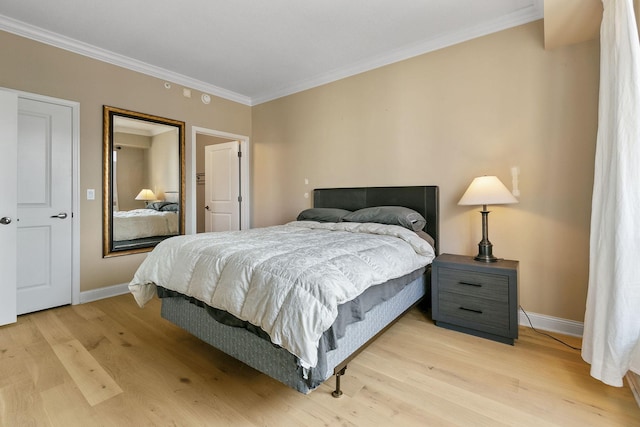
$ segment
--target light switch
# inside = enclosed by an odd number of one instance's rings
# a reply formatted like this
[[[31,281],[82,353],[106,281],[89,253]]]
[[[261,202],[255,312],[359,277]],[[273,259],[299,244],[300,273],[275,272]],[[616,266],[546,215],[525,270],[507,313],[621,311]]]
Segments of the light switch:
[[[95,189],[87,189],[87,200],[94,200],[95,198]]]

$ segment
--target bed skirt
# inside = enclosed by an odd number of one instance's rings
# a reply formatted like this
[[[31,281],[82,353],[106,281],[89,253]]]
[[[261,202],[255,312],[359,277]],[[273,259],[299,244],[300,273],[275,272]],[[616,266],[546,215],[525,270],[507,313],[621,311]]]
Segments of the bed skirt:
[[[397,318],[428,294],[428,274],[424,274],[407,285],[399,292],[388,300],[374,307],[368,312],[364,320],[347,326],[343,337],[339,339],[337,348],[328,352],[319,347],[317,366],[309,370],[303,369],[294,355],[245,329],[222,324],[212,319],[205,308],[191,303],[183,298],[162,298],[161,316],[218,349],[294,389],[303,393],[308,393],[334,374],[334,368],[341,363]]]

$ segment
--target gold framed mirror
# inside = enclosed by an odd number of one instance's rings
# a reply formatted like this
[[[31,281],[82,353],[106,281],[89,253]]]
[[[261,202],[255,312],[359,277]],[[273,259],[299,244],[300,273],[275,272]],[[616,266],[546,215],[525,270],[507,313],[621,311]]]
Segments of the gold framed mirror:
[[[110,257],[150,251],[161,241],[169,237],[185,233],[185,122],[104,105],[103,113],[103,257]]]

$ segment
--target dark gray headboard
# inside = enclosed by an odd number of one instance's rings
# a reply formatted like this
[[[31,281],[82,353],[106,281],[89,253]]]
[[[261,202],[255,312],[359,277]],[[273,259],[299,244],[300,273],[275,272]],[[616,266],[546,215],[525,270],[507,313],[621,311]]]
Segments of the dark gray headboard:
[[[314,207],[330,207],[346,209],[353,211],[363,208],[377,206],[404,206],[412,209],[424,216],[427,221],[425,230],[435,241],[436,254],[439,254],[439,198],[437,186],[409,186],[405,187],[371,187],[314,189]]]

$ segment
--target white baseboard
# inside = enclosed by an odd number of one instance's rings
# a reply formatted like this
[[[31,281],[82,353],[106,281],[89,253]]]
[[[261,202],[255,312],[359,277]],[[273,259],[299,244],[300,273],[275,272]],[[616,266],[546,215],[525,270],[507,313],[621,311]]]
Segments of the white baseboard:
[[[629,371],[626,376],[627,379],[630,387],[632,391],[638,406],[640,407],[640,375],[637,374],[631,371]]]
[[[550,316],[529,312],[527,312],[533,326],[537,329],[552,332],[556,332],[567,335],[573,336],[582,337],[583,333],[583,323],[579,322]],[[128,283],[124,283],[103,288],[80,292],[80,303],[85,303],[111,297],[125,294],[129,292]],[[519,310],[519,324],[527,327],[531,326],[522,310]]]
[[[555,317],[528,312],[527,313],[533,327],[537,329],[551,332],[555,332],[571,336],[582,337],[583,333],[584,323]],[[521,325],[530,327],[529,321],[523,311],[519,309],[519,324]]]
[[[86,291],[80,292],[80,304],[95,301],[102,299],[125,294],[130,292],[128,287],[128,283],[120,284],[102,288]]]
[[[579,322],[550,316],[529,312],[527,313],[534,327],[541,330],[559,333],[572,336],[582,337],[583,333],[583,323]],[[128,283],[124,283],[98,289],[80,292],[80,302],[81,304],[115,296],[122,295],[130,292],[128,288]],[[519,324],[525,326],[530,326],[529,322],[522,310],[519,310]]]
[[[580,322],[527,312],[533,326],[537,329],[578,337],[582,337],[584,324]],[[640,408],[640,375],[631,371],[626,374],[626,378],[638,405]],[[524,326],[531,326],[522,310],[519,310],[519,323]]]

